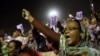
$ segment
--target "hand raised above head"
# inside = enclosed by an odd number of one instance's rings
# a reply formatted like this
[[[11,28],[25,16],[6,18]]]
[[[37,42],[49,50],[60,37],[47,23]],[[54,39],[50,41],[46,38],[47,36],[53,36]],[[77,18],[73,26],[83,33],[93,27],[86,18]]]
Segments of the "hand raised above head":
[[[34,17],[32,17],[29,11],[25,9],[22,9],[22,17],[23,17],[31,23],[34,19]]]
[[[28,19],[28,18],[30,15],[29,11],[25,9],[23,9],[22,12],[22,17],[24,17],[27,21]]]

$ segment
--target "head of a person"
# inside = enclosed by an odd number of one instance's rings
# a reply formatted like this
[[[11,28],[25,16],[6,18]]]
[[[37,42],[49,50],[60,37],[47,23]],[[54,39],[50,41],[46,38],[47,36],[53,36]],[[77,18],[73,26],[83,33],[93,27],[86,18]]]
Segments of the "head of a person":
[[[97,21],[95,17],[93,16],[92,15],[91,21],[91,25],[93,25],[97,24]]]
[[[64,30],[63,26],[62,26],[60,21],[58,21],[56,25],[56,27],[58,27],[60,32],[63,33],[63,28]]]
[[[79,44],[81,40],[81,36],[82,30],[81,29],[80,22],[77,20],[70,20],[72,21],[67,21],[64,31],[64,35],[66,38],[66,43],[70,46],[75,46],[79,45]]]
[[[34,38],[32,33],[32,29],[30,29],[27,34],[28,35],[28,39],[31,40],[35,39]]]
[[[11,40],[8,44],[8,53],[12,55],[15,54],[19,53],[21,49],[22,43],[20,41],[16,40]]]
[[[87,17],[83,17],[83,19],[81,21],[82,24],[86,26],[89,22],[89,19]]]
[[[13,37],[21,36],[22,34],[20,29],[16,29],[13,33]]]

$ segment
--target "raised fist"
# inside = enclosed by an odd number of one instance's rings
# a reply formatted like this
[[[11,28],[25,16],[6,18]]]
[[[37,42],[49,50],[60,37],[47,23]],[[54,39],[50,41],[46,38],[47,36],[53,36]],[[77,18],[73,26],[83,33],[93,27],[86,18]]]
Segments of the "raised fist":
[[[23,17],[31,23],[34,19],[34,17],[32,17],[29,11],[25,9],[23,9],[22,12],[22,17]]]

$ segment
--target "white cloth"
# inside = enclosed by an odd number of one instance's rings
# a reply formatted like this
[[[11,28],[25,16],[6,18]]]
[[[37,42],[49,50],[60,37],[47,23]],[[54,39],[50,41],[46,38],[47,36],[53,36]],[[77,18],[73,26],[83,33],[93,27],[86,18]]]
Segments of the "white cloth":
[[[14,39],[10,36],[6,36],[5,38],[7,38],[3,41],[8,42],[9,42]]]
[[[28,43],[28,47],[32,49],[33,50],[37,50],[37,44],[35,40],[33,42],[29,41]]]
[[[28,40],[28,38],[26,37],[19,36],[14,39],[17,40],[21,42],[23,43],[21,44],[27,44]]]

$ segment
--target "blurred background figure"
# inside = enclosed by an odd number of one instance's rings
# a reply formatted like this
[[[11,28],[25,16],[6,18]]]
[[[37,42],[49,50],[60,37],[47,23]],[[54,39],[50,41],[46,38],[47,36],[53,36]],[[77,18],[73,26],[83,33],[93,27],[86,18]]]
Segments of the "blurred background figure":
[[[13,33],[12,38],[13,40],[17,40],[21,42],[22,44],[22,49],[25,47],[28,41],[28,38],[23,36],[23,35],[20,29],[16,29]]]
[[[47,36],[52,39],[58,42],[59,43],[60,42],[59,46],[60,44],[60,53],[58,53],[62,56],[64,56],[65,54],[65,56],[69,55],[73,56],[77,55],[76,56],[80,55],[79,56],[83,55],[81,56],[89,56],[94,55],[92,56],[98,55],[96,56],[100,55],[100,51],[96,50],[95,48],[92,48],[90,47],[86,44],[84,42],[82,38],[82,34],[81,36],[82,32],[81,26],[79,21],[74,19],[75,20],[71,20],[67,21],[64,31],[64,34],[60,35],[56,33],[53,31],[52,31],[45,26],[38,22],[35,18],[31,16],[30,12],[25,9],[24,8],[22,12],[24,16],[24,14],[27,15],[23,17],[30,22],[31,24],[32,22],[32,24],[35,28],[39,30]],[[95,53],[94,49],[97,51]]]
[[[11,40],[8,44],[8,52],[9,56],[17,56],[21,53],[21,49],[22,43],[20,41],[16,40]]]
[[[4,40],[5,30],[4,29],[0,29],[0,56],[8,56],[8,53],[7,44]]]
[[[27,34],[28,34],[27,38],[28,36],[28,44],[27,42],[28,47],[36,51],[37,51],[37,43],[33,35],[32,30],[33,29],[30,29]]]

